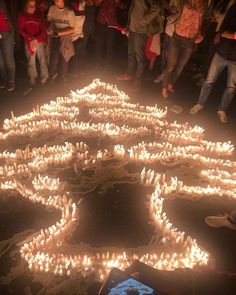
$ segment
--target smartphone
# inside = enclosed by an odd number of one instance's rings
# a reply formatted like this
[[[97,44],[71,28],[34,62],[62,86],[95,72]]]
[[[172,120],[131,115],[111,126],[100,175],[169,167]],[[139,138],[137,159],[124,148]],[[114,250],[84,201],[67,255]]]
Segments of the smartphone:
[[[98,294],[99,295],[164,295],[156,291],[152,288],[139,281],[135,278],[120,270],[116,268],[113,268],[110,272],[105,282],[101,288]]]

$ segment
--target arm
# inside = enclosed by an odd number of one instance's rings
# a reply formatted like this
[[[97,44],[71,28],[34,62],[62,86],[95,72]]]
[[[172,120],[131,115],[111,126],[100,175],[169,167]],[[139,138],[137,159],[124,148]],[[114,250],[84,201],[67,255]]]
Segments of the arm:
[[[155,3],[155,4],[152,2],[150,9],[146,12],[144,16],[144,20],[145,24],[148,24],[160,14],[162,10],[161,5],[159,3]]]
[[[40,24],[39,33],[34,37],[36,38],[38,42],[45,42],[46,40],[46,26],[42,17],[40,19]]]
[[[225,32],[222,33],[221,37],[228,39],[235,40],[236,40],[236,32],[233,33],[225,31]]]

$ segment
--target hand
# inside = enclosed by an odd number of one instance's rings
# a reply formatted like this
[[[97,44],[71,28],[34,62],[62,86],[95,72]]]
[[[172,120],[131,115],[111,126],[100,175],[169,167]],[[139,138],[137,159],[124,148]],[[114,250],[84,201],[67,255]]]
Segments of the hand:
[[[48,35],[52,36],[53,34],[52,30],[50,29],[48,29],[47,32]]]
[[[220,43],[220,39],[221,37],[219,33],[215,36],[213,43],[215,44],[215,45]]]
[[[38,40],[36,39],[32,39],[34,40],[30,41],[30,47],[33,48],[37,48],[38,44]]]
[[[201,35],[199,35],[195,41],[195,44],[199,44],[203,41],[204,37]]]

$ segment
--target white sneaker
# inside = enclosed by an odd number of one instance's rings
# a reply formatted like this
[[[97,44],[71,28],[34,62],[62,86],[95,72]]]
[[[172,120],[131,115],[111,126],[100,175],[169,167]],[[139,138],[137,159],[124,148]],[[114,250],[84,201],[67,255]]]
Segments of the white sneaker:
[[[33,86],[35,86],[36,82],[36,80],[35,79],[31,79],[30,81],[30,85]]]
[[[190,110],[190,114],[194,115],[200,112],[204,107],[204,105],[202,104],[197,104],[193,106]]]
[[[233,230],[236,230],[236,224],[232,223],[229,219],[229,215],[227,214],[219,216],[209,216],[205,218],[205,222],[211,227],[218,228],[222,227],[226,227]]]
[[[221,123],[227,123],[228,122],[228,118],[225,112],[223,111],[218,111],[217,114]]]
[[[45,85],[48,79],[46,78],[42,78],[41,81],[41,85]]]

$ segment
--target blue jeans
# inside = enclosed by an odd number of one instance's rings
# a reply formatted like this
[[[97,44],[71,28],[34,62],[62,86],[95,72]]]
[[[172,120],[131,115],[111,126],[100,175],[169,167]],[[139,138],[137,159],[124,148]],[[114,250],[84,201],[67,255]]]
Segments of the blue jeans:
[[[201,89],[200,95],[198,101],[199,104],[205,104],[214,84],[216,81],[219,75],[224,69],[226,66],[228,72],[227,83],[226,88],[223,94],[221,101],[221,103],[218,109],[222,111],[225,111],[228,107],[236,91],[236,61],[229,61],[223,58],[218,54],[216,53],[212,61],[206,80]]]
[[[49,75],[48,73],[48,69],[46,60],[45,49],[45,44],[41,42],[40,44],[39,42],[37,48],[32,56],[29,51],[28,45],[25,45],[26,57],[27,57],[28,65],[28,74],[31,80],[35,80],[38,76],[37,70],[36,67],[36,55],[37,57],[39,62],[40,68],[40,72],[41,80],[45,79],[46,80],[47,80]]]
[[[4,32],[0,32],[1,37],[0,42],[0,78],[2,83],[6,83],[9,82],[14,83],[15,81],[15,68],[14,47],[14,32],[10,31],[6,31]]]
[[[135,71],[135,78],[137,79],[141,79],[143,75],[145,69],[146,61],[145,49],[147,41],[147,35],[145,34],[129,31],[128,46],[128,74],[132,75]]]
[[[181,74],[185,66],[189,60],[196,47],[196,46],[192,40],[187,38],[182,37],[175,34],[174,34],[170,40],[169,43],[168,47],[167,64],[165,69],[162,84],[163,82],[163,88],[167,88],[168,84],[174,85],[177,80]]]

